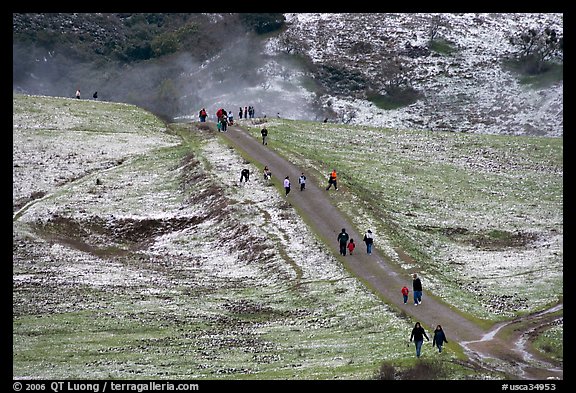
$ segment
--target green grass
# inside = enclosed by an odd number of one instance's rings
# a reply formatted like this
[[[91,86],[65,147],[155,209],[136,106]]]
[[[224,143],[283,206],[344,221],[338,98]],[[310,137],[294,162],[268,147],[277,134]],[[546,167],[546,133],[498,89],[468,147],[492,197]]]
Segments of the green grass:
[[[412,258],[413,264],[397,263],[425,272],[429,281],[436,277],[447,300],[463,310],[478,317],[498,320],[499,316],[487,313],[474,295],[458,282],[468,278],[454,274],[453,267],[446,266],[446,259],[455,257],[447,253],[447,247],[456,247],[467,253],[476,252],[478,241],[506,244],[514,240],[519,232],[529,240],[546,236],[550,227],[562,231],[563,189],[563,143],[561,138],[499,136],[416,131],[400,131],[361,126],[334,125],[274,119],[268,126],[270,146],[316,178],[320,186],[324,186],[328,172],[333,168],[338,169],[342,192],[332,201],[361,229],[371,227],[377,229],[380,250],[388,250],[393,259],[393,249],[401,249]],[[545,285],[535,285],[528,289],[520,283],[511,287],[509,282],[487,279],[486,283],[496,295],[505,285],[511,293],[519,292],[531,299],[540,301],[526,308],[536,310],[558,298],[555,294],[545,290]],[[557,287],[562,288],[562,253],[541,257],[560,270],[551,279]],[[549,273],[552,265],[543,264],[534,268]],[[463,229],[465,236],[445,235]],[[254,127],[249,130],[256,138],[260,128]],[[506,247],[500,246],[498,250],[505,253]],[[521,310],[510,309],[511,315]],[[437,230],[421,230],[422,226]]]
[[[437,53],[445,55],[451,55],[456,52],[457,52],[457,48],[454,47],[453,43],[444,39],[440,38],[441,39],[437,39],[431,40],[429,43],[429,49]]]
[[[563,361],[564,338],[563,331],[563,324],[551,327],[540,334],[534,343],[534,347],[539,351],[545,355],[559,361]]]
[[[96,286],[83,281],[66,286],[58,280],[58,269],[77,268],[83,275],[108,266],[114,250],[129,251],[120,238],[95,236],[91,247],[105,245],[95,257],[78,261],[70,253],[47,244],[28,260],[14,259],[13,376],[50,379],[372,379],[383,361],[409,368],[415,364],[413,347],[405,346],[411,323],[390,308],[343,269],[336,272],[336,278],[315,277],[305,270],[298,272],[295,256],[285,248],[260,269],[264,281],[284,267],[295,274],[296,280],[279,281],[272,285],[236,278],[223,281],[198,267],[181,270],[178,262],[193,257],[197,247],[211,247],[214,234],[228,233],[237,222],[263,214],[262,226],[271,230],[270,215],[252,210],[250,204],[233,203],[234,190],[230,191],[231,224],[218,220],[204,223],[205,227],[169,239],[182,252],[170,255],[172,266],[139,258],[138,250],[112,261],[120,266],[116,276],[125,277],[133,286],[115,284],[119,278],[111,278],[110,285]],[[431,290],[436,285],[451,303],[477,302],[473,294],[455,285],[456,278],[444,276],[443,247],[451,238],[445,234],[453,219],[473,237],[480,234],[499,241],[506,240],[519,224],[528,222],[534,229],[561,224],[562,200],[562,140],[539,138],[514,138],[414,132],[280,120],[270,123],[270,148],[280,151],[324,187],[329,169],[338,168],[342,193],[329,195],[359,229],[368,225],[376,230],[378,250],[392,254],[393,247],[403,248],[427,274]],[[44,208],[73,216],[77,213],[58,210],[82,200],[87,224],[96,225],[95,218],[113,215],[149,215],[152,207],[173,215],[190,196],[220,187],[214,171],[216,167],[204,147],[219,137],[190,130],[188,125],[174,125],[167,132],[180,136],[182,143],[129,157],[120,166],[99,175],[107,186],[97,191],[90,176],[67,185],[42,202]],[[26,129],[51,122],[50,113],[63,111],[97,133],[114,133],[120,123],[133,134],[146,134],[162,123],[136,108],[104,103],[92,110],[84,101],[15,97],[15,113],[25,114],[28,107],[37,117],[24,124]],[[463,379],[471,372],[456,361],[463,356],[448,346],[444,378]],[[527,295],[549,300],[551,286],[561,290],[561,273],[542,285],[526,287]],[[42,233],[18,218],[14,222],[15,240],[32,239]],[[199,179],[195,187],[182,190],[182,177],[176,171],[191,155],[198,163],[186,168],[186,176]],[[510,165],[502,174],[470,165],[468,158],[475,157],[473,163]],[[96,204],[98,192],[110,192],[117,187],[122,191],[106,204]],[[561,256],[544,262],[550,271],[561,265]],[[269,237],[275,246],[282,247],[282,233]],[[487,315],[477,309],[461,309],[481,319]],[[44,280],[21,284],[18,278],[28,276]],[[259,126],[249,130],[258,139]],[[225,153],[243,159],[230,149]],[[555,352],[559,341],[551,340]]]

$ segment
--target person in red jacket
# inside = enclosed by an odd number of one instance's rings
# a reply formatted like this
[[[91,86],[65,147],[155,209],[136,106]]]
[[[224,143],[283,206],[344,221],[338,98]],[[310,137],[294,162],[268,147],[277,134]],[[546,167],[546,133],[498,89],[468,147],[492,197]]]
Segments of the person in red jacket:
[[[407,286],[403,286],[402,290],[401,288],[401,294],[402,292],[404,304],[407,304],[409,292],[409,290]]]
[[[355,244],[353,239],[350,239],[349,242],[348,247],[347,245],[349,252],[350,255],[354,254],[353,253],[354,248],[355,250]]]

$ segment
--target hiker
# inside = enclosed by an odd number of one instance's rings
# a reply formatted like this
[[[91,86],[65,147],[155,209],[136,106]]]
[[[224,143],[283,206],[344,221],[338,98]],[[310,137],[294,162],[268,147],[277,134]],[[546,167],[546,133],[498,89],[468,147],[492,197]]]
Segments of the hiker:
[[[283,183],[285,190],[285,196],[287,196],[289,194],[290,190],[290,183],[289,176],[286,176]]]
[[[267,181],[271,179],[271,172],[267,166],[265,166],[263,172],[264,180]]]
[[[326,190],[329,190],[333,184],[336,191],[337,189],[338,191],[337,182],[337,174],[335,169],[329,174],[329,178],[328,182],[329,184]]]
[[[262,143],[263,145],[267,145],[267,141],[266,141],[268,134],[268,129],[267,131],[266,127],[263,127],[261,131],[262,139]]]
[[[230,111],[228,113],[228,121],[229,125],[233,125],[233,113],[234,112]]]
[[[347,246],[350,255],[353,255],[353,251],[355,248],[355,244],[353,239],[350,239],[348,246],[348,248]]]
[[[303,172],[298,180],[300,185],[300,191],[303,191],[305,188],[306,181],[306,177]]]
[[[417,306],[421,304],[422,298],[422,284],[420,279],[416,273],[414,273],[413,276],[413,291],[414,305]]]
[[[239,107],[239,115],[238,113],[239,119],[242,119],[242,116],[243,112],[242,107]]]
[[[96,90],[93,95],[93,99],[98,99],[98,93]]]
[[[365,242],[367,249],[367,254],[371,256],[373,243],[373,238],[371,230],[367,230],[367,231],[364,236],[363,241]]]
[[[401,290],[403,297],[404,304],[407,304],[409,292],[409,290],[407,286],[403,286]]]
[[[221,126],[222,133],[227,131],[227,123],[228,125],[227,119],[227,115],[225,114],[223,114],[220,120]]]
[[[337,240],[339,243],[340,250],[340,254],[344,256],[346,255],[347,244],[349,237],[349,236],[346,232],[346,228],[342,228],[341,233],[338,235]]]
[[[441,326],[442,325],[437,325],[436,329],[434,331],[433,341],[432,345],[437,347],[440,354],[442,351],[443,343],[448,343],[447,339]]]
[[[240,182],[241,184],[244,178],[246,183],[247,182],[249,181],[249,170],[245,168],[241,171],[241,175]]]
[[[207,113],[205,109],[206,108],[202,108],[199,112],[199,118],[200,122],[206,122],[207,114]]]
[[[416,350],[416,354],[417,358],[419,358],[421,354],[421,348],[423,343],[423,339],[425,336],[427,341],[430,341],[425,331],[421,325],[420,322],[417,322],[412,330],[410,338],[410,343],[414,339],[415,346]]]
[[[226,132],[227,130],[228,118],[227,113],[225,110],[221,109],[221,118],[220,116],[221,128],[223,132]]]
[[[81,98],[81,94],[80,89],[77,89],[75,96],[78,100],[79,99]]]

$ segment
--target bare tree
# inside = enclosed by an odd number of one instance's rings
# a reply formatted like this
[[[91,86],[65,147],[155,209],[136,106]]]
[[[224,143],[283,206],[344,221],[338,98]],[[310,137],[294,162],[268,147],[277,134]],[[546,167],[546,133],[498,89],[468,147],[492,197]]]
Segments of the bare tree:
[[[429,29],[429,41],[433,41],[437,36],[439,32],[442,27],[449,27],[449,23],[445,19],[445,18],[438,14],[436,14],[432,16]]]
[[[531,28],[525,31],[521,31],[509,37],[510,43],[517,48],[516,56],[520,60],[524,62],[529,66],[528,71],[532,73],[540,73],[546,70],[546,63],[554,59],[563,59],[563,35],[552,28],[546,27],[541,29]]]

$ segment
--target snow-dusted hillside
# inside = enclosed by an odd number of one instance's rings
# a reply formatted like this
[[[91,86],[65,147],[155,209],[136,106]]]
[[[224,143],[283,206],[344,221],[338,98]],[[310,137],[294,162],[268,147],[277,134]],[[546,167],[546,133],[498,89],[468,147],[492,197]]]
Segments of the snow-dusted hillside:
[[[448,56],[434,53],[424,56],[401,58],[416,67],[412,86],[424,94],[424,98],[409,106],[395,110],[382,110],[367,101],[359,99],[348,100],[325,94],[319,100],[340,114],[351,113],[350,124],[366,123],[401,129],[447,130],[460,132],[558,136],[563,136],[563,82],[541,90],[519,84],[518,77],[501,68],[501,60],[513,51],[507,36],[530,27],[550,27],[563,32],[563,14],[465,14],[398,13],[394,14],[311,14],[286,14],[288,28],[279,36],[270,39],[266,48],[270,54],[280,51],[287,37],[301,42],[300,50],[312,59],[315,64],[332,62],[372,77],[379,72],[382,56],[395,50],[399,53],[409,47],[425,47],[429,39],[432,18],[437,14],[448,24],[439,29],[438,36],[456,45],[457,50]],[[350,50],[360,42],[370,43],[366,51]]]

